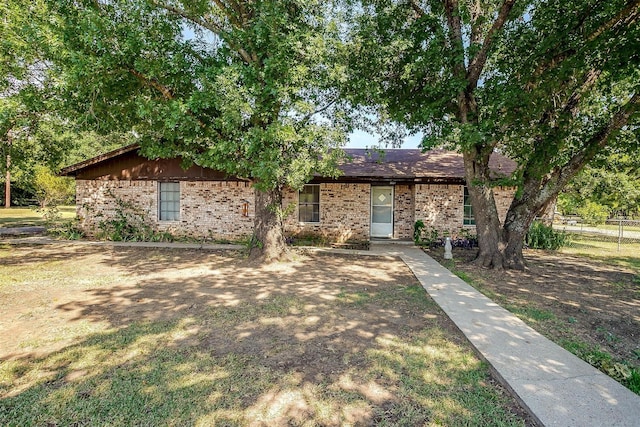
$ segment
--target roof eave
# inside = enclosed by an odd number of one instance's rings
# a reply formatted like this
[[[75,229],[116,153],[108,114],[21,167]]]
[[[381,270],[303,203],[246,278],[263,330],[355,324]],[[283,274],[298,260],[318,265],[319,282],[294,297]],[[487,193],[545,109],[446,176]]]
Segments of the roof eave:
[[[130,152],[138,150],[140,148],[139,144],[135,143],[129,145],[86,160],[64,168],[57,174],[60,176],[77,176],[78,172],[86,168],[104,161],[126,154]]]

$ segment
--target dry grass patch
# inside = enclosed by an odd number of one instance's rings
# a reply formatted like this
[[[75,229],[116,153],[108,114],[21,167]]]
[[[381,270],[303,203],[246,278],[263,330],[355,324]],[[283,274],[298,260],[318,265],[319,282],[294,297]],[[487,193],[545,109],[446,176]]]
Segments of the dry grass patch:
[[[561,252],[534,250],[524,251],[529,268],[525,271],[498,271],[480,268],[470,263],[477,252],[473,250],[456,249],[453,261],[443,260],[442,249],[428,252],[463,279],[547,337],[614,378],[640,395],[640,259],[637,252],[619,253],[603,246],[601,242],[594,242],[583,239],[569,248],[563,248]]]
[[[397,259],[324,255],[302,255],[294,262],[255,267],[238,254],[182,250],[114,249],[57,245],[39,248],[24,246],[0,248],[0,287],[1,327],[11,333],[0,341],[0,425],[253,425],[523,425],[529,422],[511,398],[492,381],[486,366],[479,361],[461,335],[417,283],[405,265]]]

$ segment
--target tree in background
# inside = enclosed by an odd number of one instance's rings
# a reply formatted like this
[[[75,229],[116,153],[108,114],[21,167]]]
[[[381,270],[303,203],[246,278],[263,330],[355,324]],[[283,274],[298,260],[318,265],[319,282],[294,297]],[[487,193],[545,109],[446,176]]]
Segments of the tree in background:
[[[339,27],[331,23],[330,3],[318,0],[304,1],[142,1],[119,0],[108,1],[48,1],[49,8],[39,25],[55,35],[40,47],[57,69],[58,79],[66,87],[61,97],[87,128],[103,133],[131,130],[135,133],[143,155],[152,158],[182,157],[186,166],[193,163],[252,180],[256,189],[255,252],[268,261],[284,255],[282,194],[285,187],[299,188],[315,173],[331,176],[337,174],[336,161],[342,153],[335,149],[345,142],[347,126],[342,117],[335,81],[341,78],[341,69],[332,58],[340,50]]]
[[[66,177],[55,176],[47,167],[38,165],[35,169],[34,180],[35,194],[41,209],[49,208],[57,206],[63,203],[69,203],[72,196],[74,195],[73,180]]]
[[[588,217],[601,223],[603,214],[605,220],[611,216],[634,218],[640,217],[640,160],[637,156],[637,148],[632,141],[628,141],[624,148],[632,148],[633,153],[625,153],[614,147],[612,150],[607,150],[599,156],[579,173],[565,188],[558,198],[558,208],[564,215],[577,214],[583,217]]]
[[[0,29],[0,146],[2,153],[2,167],[4,181],[5,207],[9,208],[11,204],[11,197],[12,163],[20,159],[12,156],[12,152],[16,150],[16,146],[25,138],[33,124],[36,110],[39,103],[35,94],[39,88],[39,63],[28,43],[18,35],[24,23],[24,19],[16,5],[7,3],[0,5],[0,18],[2,22]]]
[[[37,49],[41,41],[51,42],[56,39],[43,27],[33,27],[31,18],[43,16],[44,6],[41,2],[29,3],[9,1],[0,5],[0,14],[3,24],[0,28],[0,150],[3,160],[0,166],[2,172],[5,207],[9,207],[13,201],[21,204],[30,203],[37,198],[37,169],[46,168],[48,174],[54,174],[64,165],[88,158],[99,152],[108,150],[123,143],[121,135],[111,135],[106,139],[87,132],[78,132],[74,127],[75,123],[66,113],[57,111],[58,101],[56,97],[58,86],[57,76],[51,62]]]
[[[397,1],[363,0],[360,11],[356,8],[351,94],[355,103],[379,106],[391,119],[405,124],[410,130],[425,132],[424,148],[443,145],[463,152],[466,179],[474,210],[480,248],[476,262],[484,266],[499,268],[524,268],[523,247],[524,237],[532,221],[575,175],[605,146],[615,140],[617,134],[638,124],[640,46],[639,20],[639,0],[523,1],[508,0],[496,1],[419,0]],[[491,154],[498,149],[518,162],[516,173],[510,177],[494,177],[488,166]],[[493,193],[496,185],[515,185],[517,190],[503,225],[499,219]]]

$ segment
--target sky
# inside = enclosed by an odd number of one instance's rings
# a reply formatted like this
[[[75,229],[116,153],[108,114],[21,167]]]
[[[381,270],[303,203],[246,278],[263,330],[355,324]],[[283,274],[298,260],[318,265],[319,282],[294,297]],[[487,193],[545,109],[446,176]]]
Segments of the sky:
[[[349,141],[345,147],[346,148],[368,148],[377,145],[378,139],[376,135],[370,134],[363,131],[354,131],[349,137]],[[417,148],[422,138],[422,134],[406,137],[401,147],[394,147],[396,148],[413,149]]]

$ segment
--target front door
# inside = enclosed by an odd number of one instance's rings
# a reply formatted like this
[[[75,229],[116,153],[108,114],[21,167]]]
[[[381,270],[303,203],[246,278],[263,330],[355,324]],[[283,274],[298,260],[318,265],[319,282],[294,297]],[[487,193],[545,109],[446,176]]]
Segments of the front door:
[[[393,235],[393,187],[389,186],[371,186],[371,237],[378,237],[391,238]]]

